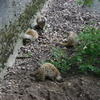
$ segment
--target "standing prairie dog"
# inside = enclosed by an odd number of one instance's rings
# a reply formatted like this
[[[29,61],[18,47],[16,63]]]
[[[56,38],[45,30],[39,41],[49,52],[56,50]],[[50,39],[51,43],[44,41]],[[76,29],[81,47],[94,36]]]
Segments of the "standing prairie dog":
[[[36,31],[32,29],[28,29],[23,38],[23,44],[25,45],[31,42],[36,40],[37,38],[38,40],[38,33]]]
[[[44,15],[42,13],[41,15],[37,17],[36,21],[38,26],[43,30],[45,30],[46,23],[47,21],[46,17],[42,16]]]
[[[68,40],[67,43],[60,43],[60,45],[67,46],[76,46],[78,44],[79,38],[78,40],[78,35],[77,34],[73,32],[69,32]]]
[[[37,71],[33,74],[34,76],[38,75],[39,79],[42,81],[44,81],[46,76],[47,76],[54,81],[57,80],[57,81],[61,81],[62,79],[60,75],[60,72],[58,70],[53,64],[49,63],[45,63],[40,67],[39,67]]]

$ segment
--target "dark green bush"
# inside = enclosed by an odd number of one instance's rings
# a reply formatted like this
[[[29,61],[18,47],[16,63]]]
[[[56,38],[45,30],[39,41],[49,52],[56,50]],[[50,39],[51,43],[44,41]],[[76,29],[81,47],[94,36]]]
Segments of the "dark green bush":
[[[76,48],[77,54],[75,55],[77,62],[78,60],[79,66],[79,70],[80,68],[82,72],[87,73],[88,69],[96,73],[96,74],[100,74],[100,67],[99,69],[100,65],[99,66],[100,62],[100,29],[97,29],[93,27],[85,27],[81,33],[80,32],[79,36],[81,43],[81,45]],[[80,61],[77,59],[80,58]]]
[[[67,73],[68,70],[71,69],[71,65],[72,65],[76,62],[78,65],[78,70],[79,68],[80,72],[84,72],[85,74],[89,73],[87,72],[90,71],[94,72],[99,75],[100,75],[100,29],[97,29],[93,27],[86,26],[79,35],[79,38],[81,43],[80,45],[76,47],[76,54],[72,55],[74,56],[68,57],[65,51],[60,48],[56,49],[53,48],[52,50],[53,58],[51,61],[62,73]]]
[[[85,0],[84,2],[81,0],[77,0],[76,3],[80,5],[81,4],[88,5],[86,6],[91,6],[92,3],[93,5],[93,0]]]

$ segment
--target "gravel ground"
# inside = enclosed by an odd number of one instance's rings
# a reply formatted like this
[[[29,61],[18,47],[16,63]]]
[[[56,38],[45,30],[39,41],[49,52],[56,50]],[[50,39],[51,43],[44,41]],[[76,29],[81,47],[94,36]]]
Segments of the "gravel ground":
[[[50,4],[49,2],[48,8],[45,13],[45,17],[47,18],[47,26],[45,30],[46,31],[37,30],[43,37],[35,41],[29,45],[27,46],[22,46],[19,50],[15,63],[12,68],[8,68],[4,79],[0,81],[0,100],[57,100],[100,100],[100,78],[96,76],[92,75],[87,75],[75,74],[73,75],[70,71],[66,76],[62,77],[64,78],[64,82],[54,82],[48,79],[44,82],[38,81],[32,76],[31,75],[35,69],[36,70],[40,65],[40,61],[48,61],[52,58],[52,54],[51,51],[52,47],[58,48],[61,46],[57,45],[59,46],[55,45],[60,42],[64,42],[67,38],[68,34],[69,31],[73,31],[77,33],[78,35],[86,23],[87,25],[90,21],[90,20],[97,23],[93,26],[99,28],[100,26],[100,14],[96,12],[88,11],[84,9],[84,5],[80,5],[76,4],[76,0],[50,0]],[[74,48],[66,48],[62,47],[70,57],[74,52]],[[30,55],[27,57],[25,56]]]

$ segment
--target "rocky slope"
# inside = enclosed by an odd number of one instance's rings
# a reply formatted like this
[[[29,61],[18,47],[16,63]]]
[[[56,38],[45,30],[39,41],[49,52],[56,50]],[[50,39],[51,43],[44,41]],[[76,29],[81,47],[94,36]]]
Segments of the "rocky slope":
[[[49,61],[52,57],[51,51],[52,47],[58,48],[59,46],[60,45],[56,46],[56,44],[63,41],[63,39],[66,39],[68,35],[67,35],[69,31],[73,31],[79,34],[80,31],[84,26],[86,24],[91,20],[96,23],[94,27],[99,27],[100,25],[99,21],[100,17],[100,14],[99,14],[95,12],[86,11],[83,7],[83,5],[78,5],[75,0],[50,0],[47,11],[46,10],[45,15],[47,18],[47,24],[48,24],[45,31],[41,33],[43,36],[43,38],[40,38],[36,41],[27,46],[24,46],[19,49],[19,53],[15,63],[12,68],[8,68],[4,79],[0,81],[0,100],[57,100],[100,100],[100,78],[96,76],[92,75],[88,75],[74,74],[70,72],[69,73],[69,74],[63,76],[64,82],[54,82],[48,79],[44,82],[38,81],[31,75],[36,68],[40,66],[40,62],[43,61]],[[70,48],[71,49],[66,48],[66,53],[70,55],[74,53],[74,49]],[[24,54],[28,55],[32,55],[28,57],[23,57]]]

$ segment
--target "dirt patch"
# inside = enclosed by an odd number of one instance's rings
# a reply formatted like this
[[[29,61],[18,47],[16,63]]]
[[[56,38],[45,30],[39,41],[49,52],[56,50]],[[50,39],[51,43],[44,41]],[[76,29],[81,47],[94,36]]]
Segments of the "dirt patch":
[[[99,78],[97,78],[91,75],[92,76],[80,75],[65,75],[67,76],[62,78],[64,78],[64,82],[53,82],[47,79],[45,82],[43,82],[35,80],[35,78],[29,75],[25,73],[13,74],[8,76],[8,78],[6,77],[5,79],[6,83],[2,85],[1,92],[2,92],[1,97],[2,99],[0,100],[57,100],[55,99],[60,100],[100,100],[100,82]]]
[[[52,58],[52,54],[51,51],[52,47],[58,48],[61,46],[57,45],[59,46],[55,45],[59,42],[63,42],[64,38],[65,40],[68,35],[66,34],[70,31],[73,31],[77,33],[81,32],[80,31],[84,26],[84,24],[87,24],[91,20],[98,24],[94,27],[100,27],[100,25],[98,22],[100,18],[100,14],[94,12],[90,12],[86,11],[82,8],[82,5],[77,5],[75,1],[76,0],[51,0],[51,1],[48,6],[48,10],[46,11],[45,15],[47,18],[47,24],[51,27],[46,27],[46,29],[43,33],[41,30],[43,37],[44,38],[40,38],[36,41],[32,43],[28,46],[24,46],[19,49],[19,53],[17,58],[16,59],[15,63],[11,69],[10,66],[7,70],[7,74],[6,74],[4,79],[0,81],[0,100],[100,100],[100,78],[92,74],[90,75],[85,75],[77,74],[73,73],[74,69],[77,69],[75,68],[74,67],[73,71],[69,71],[67,75],[62,75],[64,82],[54,82],[48,79],[47,78],[45,82],[38,81],[31,75],[35,69],[36,70],[40,65],[40,61],[48,61]],[[65,50],[68,55],[70,56],[74,53],[74,49],[72,48],[66,48]],[[32,55],[29,57],[24,58],[18,59],[25,54],[27,54],[29,53]]]

